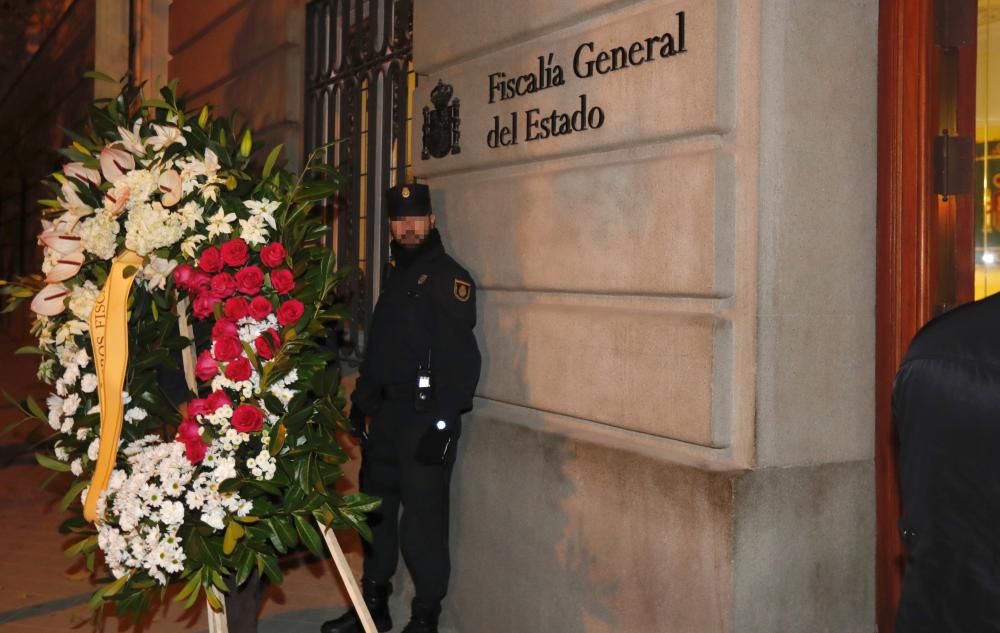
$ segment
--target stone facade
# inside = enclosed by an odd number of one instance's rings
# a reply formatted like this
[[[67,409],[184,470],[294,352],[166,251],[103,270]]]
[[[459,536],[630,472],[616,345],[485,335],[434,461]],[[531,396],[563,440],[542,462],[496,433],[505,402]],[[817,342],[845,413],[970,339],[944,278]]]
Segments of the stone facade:
[[[485,362],[475,410],[468,417],[454,483],[454,576],[445,619],[457,631],[741,633],[866,632],[874,628],[874,281],[877,6],[876,0],[514,0],[504,3],[422,0],[416,5],[414,60],[419,73],[414,144],[419,148],[419,112],[439,78],[452,85],[461,103],[462,153],[415,163],[415,172],[431,184],[446,244],[479,281],[479,338]],[[174,0],[170,9],[170,72],[198,100],[241,111],[272,142],[285,142],[292,157],[301,155],[303,1]],[[571,116],[582,104],[603,114],[600,126],[528,141],[553,110]],[[564,82],[508,99],[492,81],[540,72],[536,85],[552,80],[553,64],[561,65]],[[513,114],[518,123],[517,144],[499,144],[499,130]],[[679,51],[681,11],[685,51],[663,56],[667,33]],[[393,603],[403,617],[406,589]]]

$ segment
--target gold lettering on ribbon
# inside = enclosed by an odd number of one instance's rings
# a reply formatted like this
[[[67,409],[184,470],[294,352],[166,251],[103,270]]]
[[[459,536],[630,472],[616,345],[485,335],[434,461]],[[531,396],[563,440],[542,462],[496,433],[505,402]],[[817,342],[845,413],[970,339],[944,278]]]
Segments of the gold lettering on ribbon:
[[[144,259],[133,251],[126,251],[114,259],[107,279],[99,294],[90,318],[90,333],[98,381],[98,393],[101,419],[99,454],[84,506],[84,518],[92,523],[97,519],[97,501],[107,486],[116,463],[118,446],[123,422],[124,406],[122,396],[128,361],[128,297],[137,271]]]

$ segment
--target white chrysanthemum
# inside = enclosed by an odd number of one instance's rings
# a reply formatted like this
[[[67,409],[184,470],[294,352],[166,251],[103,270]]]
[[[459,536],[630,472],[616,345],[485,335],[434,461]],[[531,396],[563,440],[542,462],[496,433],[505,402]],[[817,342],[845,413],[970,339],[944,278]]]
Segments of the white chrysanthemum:
[[[91,312],[99,294],[100,290],[92,281],[88,280],[82,285],[75,287],[71,292],[68,306],[71,312],[79,319],[86,322],[90,317]]]
[[[172,213],[158,202],[137,206],[129,215],[125,223],[126,234],[125,241],[126,247],[144,256],[159,248],[173,245],[181,239],[185,231],[180,214]]]
[[[68,460],[69,456],[68,452],[64,446],[62,446],[61,442],[57,441],[54,445],[53,450],[54,450],[54,454],[57,460],[65,462]]]
[[[125,414],[123,419],[127,422],[134,422],[143,420],[147,418],[148,414],[146,410],[138,407],[130,408]]]
[[[63,400],[62,407],[63,414],[68,416],[76,413],[80,406],[81,399],[78,393],[71,393]]]
[[[92,462],[96,462],[99,454],[100,444],[100,437],[93,439],[88,448],[87,455]]]
[[[73,475],[78,477],[82,475],[83,469],[82,462],[79,457],[71,462],[70,466],[70,470]]]
[[[98,385],[98,380],[96,375],[92,373],[88,373],[83,376],[81,380],[81,390],[85,393],[93,393],[96,389]]]
[[[82,222],[79,231],[83,246],[89,252],[100,258],[105,260],[113,258],[117,250],[117,237],[120,227],[116,219],[102,209],[91,217]]]

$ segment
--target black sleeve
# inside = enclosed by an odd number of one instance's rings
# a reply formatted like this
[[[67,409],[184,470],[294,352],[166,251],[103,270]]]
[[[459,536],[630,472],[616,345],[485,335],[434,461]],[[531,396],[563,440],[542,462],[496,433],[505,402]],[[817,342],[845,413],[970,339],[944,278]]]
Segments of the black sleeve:
[[[381,400],[380,385],[372,378],[367,354],[360,367],[358,378],[351,396],[352,410],[352,417],[376,415],[381,406]]]
[[[469,274],[459,268],[445,275],[438,275],[434,285],[434,321],[431,346],[432,356],[431,366],[436,382],[435,394],[437,411],[443,416],[452,416],[471,410],[481,367],[481,357],[473,331],[476,324],[476,287]]]

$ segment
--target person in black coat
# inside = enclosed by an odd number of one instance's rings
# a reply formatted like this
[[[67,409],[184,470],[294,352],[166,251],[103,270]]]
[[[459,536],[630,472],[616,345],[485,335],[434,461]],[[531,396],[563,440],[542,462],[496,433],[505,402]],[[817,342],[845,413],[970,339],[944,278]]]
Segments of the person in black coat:
[[[362,590],[379,632],[392,629],[387,602],[401,549],[415,586],[411,618],[403,633],[436,633],[441,603],[447,592],[450,569],[448,537],[450,479],[461,429],[461,413],[471,410],[482,361],[473,331],[476,323],[475,284],[467,271],[446,253],[436,228],[427,185],[409,184],[387,190],[387,213],[393,238],[393,265],[371,319],[366,353],[352,397],[350,417],[362,437],[361,491],[382,498],[382,506],[369,517],[373,539],[366,547]],[[322,625],[323,633],[362,633],[357,614],[352,610]]]
[[[1000,294],[953,310],[926,325],[914,339],[897,374],[893,395],[893,409],[900,450],[899,468],[903,511],[899,524],[907,555],[896,627],[896,633],[977,633],[1000,632],[1000,421]]]

